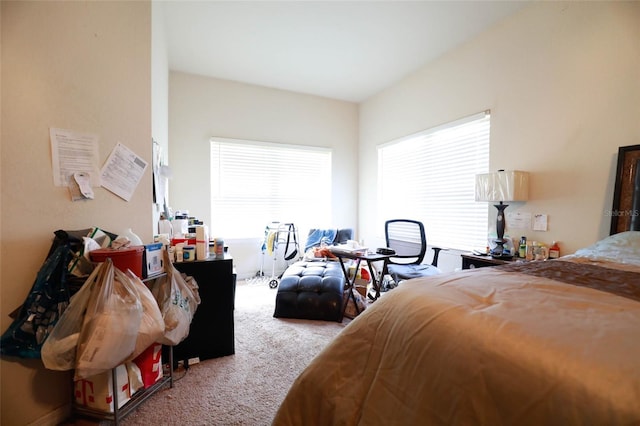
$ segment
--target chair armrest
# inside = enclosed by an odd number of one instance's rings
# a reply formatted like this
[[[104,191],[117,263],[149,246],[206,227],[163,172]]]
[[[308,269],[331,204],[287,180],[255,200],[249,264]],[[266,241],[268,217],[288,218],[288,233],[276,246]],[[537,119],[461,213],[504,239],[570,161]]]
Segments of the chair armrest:
[[[437,267],[439,255],[442,250],[447,251],[450,249],[434,246],[431,247],[434,252],[433,259],[431,265],[435,267]]]

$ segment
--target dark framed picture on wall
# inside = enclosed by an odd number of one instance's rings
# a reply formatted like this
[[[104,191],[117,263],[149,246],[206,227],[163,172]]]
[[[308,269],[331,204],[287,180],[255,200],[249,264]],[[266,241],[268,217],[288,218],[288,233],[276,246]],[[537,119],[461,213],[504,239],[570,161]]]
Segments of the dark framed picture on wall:
[[[610,234],[631,230],[640,230],[640,144],[630,146],[620,147],[618,151],[618,156],[616,176],[613,204],[611,214],[611,225]]]

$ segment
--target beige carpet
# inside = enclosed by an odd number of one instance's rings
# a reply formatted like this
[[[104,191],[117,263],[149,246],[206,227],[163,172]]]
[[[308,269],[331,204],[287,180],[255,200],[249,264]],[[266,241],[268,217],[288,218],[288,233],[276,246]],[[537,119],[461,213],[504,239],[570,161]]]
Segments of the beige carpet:
[[[347,325],[347,318],[343,323],[273,318],[276,289],[270,289],[267,284],[246,284],[240,281],[237,286],[235,320],[235,355],[203,361],[190,367],[187,372],[175,372],[177,380],[172,389],[167,388],[157,393],[120,423],[126,426],[143,425],[269,425],[292,383],[313,357],[321,351],[333,337]]]

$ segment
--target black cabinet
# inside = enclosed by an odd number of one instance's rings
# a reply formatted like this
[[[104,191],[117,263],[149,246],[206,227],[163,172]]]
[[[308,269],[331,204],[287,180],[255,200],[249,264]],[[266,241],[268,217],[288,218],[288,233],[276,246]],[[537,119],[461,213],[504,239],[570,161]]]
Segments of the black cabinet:
[[[183,262],[174,264],[177,270],[194,278],[198,284],[201,301],[194,315],[187,338],[173,348],[174,366],[180,360],[188,360],[196,357],[201,360],[235,354],[234,332],[235,277],[232,258],[226,253],[224,259],[211,258],[201,261]]]

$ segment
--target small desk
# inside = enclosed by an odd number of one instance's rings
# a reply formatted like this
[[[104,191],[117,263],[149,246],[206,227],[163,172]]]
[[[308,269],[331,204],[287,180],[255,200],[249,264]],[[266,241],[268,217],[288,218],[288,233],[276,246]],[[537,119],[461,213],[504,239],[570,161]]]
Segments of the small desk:
[[[373,300],[377,300],[380,296],[380,283],[377,279],[374,272],[373,263],[382,261],[383,263],[381,278],[387,273],[387,263],[391,255],[385,255],[374,253],[365,253],[354,251],[350,251],[337,248],[330,248],[331,253],[339,259],[345,278],[345,290],[350,290],[355,287],[355,282],[361,261],[366,261],[371,273],[371,281],[376,293]],[[345,267],[344,262],[345,259],[356,260],[356,266],[354,276],[350,279],[348,271]],[[355,303],[355,297],[351,291],[350,296],[356,306],[356,310],[360,313],[357,306]]]
[[[489,255],[481,256],[468,253],[461,255],[462,259],[462,269],[472,269],[484,267],[488,267],[506,264],[513,262],[515,260],[499,259],[493,258]]]

